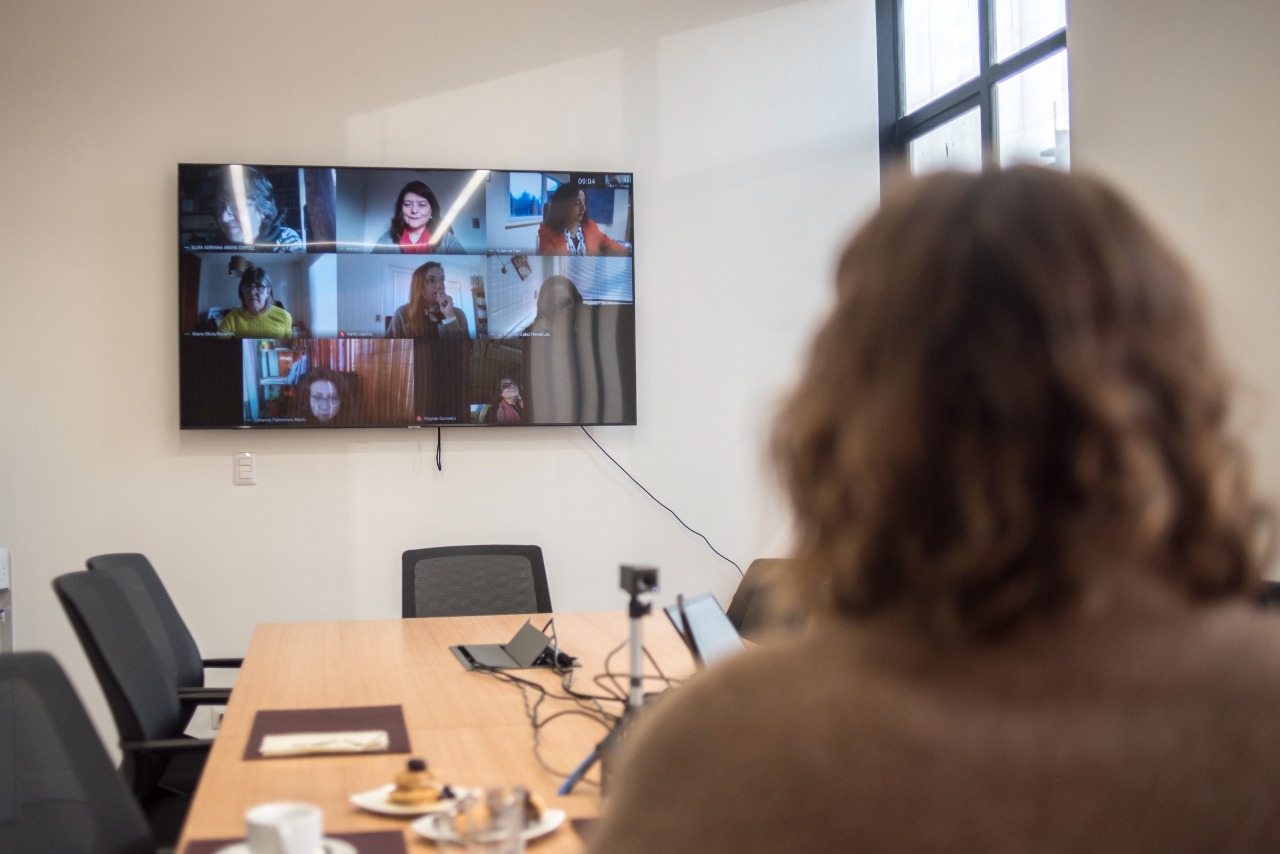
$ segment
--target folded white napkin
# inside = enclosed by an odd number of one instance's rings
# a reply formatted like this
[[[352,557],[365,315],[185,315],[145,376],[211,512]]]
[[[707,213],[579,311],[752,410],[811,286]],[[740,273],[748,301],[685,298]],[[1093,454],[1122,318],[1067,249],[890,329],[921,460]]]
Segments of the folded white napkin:
[[[349,753],[382,751],[387,749],[389,742],[388,733],[384,730],[363,731],[277,734],[264,736],[260,746],[260,754],[266,757],[321,753]]]

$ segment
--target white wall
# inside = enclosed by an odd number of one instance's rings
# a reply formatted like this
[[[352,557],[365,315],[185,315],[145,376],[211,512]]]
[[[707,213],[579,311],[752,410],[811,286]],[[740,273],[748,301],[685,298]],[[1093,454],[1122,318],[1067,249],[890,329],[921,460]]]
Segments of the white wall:
[[[245,161],[351,165],[632,169],[636,174],[640,426],[593,432],[636,476],[741,565],[786,544],[774,491],[760,464],[765,425],[823,307],[834,249],[877,196],[872,5],[868,0],[672,0],[545,3],[229,0],[214,7],[158,0],[114,4],[9,0],[0,9],[0,408],[0,544],[13,549],[18,647],[54,651],[104,723],[102,700],[48,583],[96,552],[143,550],[158,564],[207,655],[242,653],[255,622],[397,615],[400,551],[411,546],[482,541],[539,542],[545,548],[558,609],[621,608],[617,564],[647,562],[662,568],[665,591],[732,590],[737,574],[625,480],[579,431],[557,428],[497,433],[445,431],[443,473],[434,469],[434,434],[376,430],[333,433],[181,432],[177,429],[175,163]],[[1280,493],[1278,290],[1269,251],[1280,231],[1280,170],[1269,164],[1280,116],[1273,106],[1280,63],[1268,48],[1280,25],[1280,6],[1261,0],[1214,6],[1188,0],[1128,4],[1071,0],[1073,158],[1078,166],[1103,172],[1133,193],[1204,274],[1229,356],[1252,391],[1245,421],[1266,490]],[[231,453],[242,449],[259,454],[259,487],[231,487]],[[588,111],[565,112],[566,91]]]
[[[1275,144],[1280,138],[1280,57],[1274,46],[1280,27],[1280,4],[1270,0],[1239,0],[1218,4],[1189,0],[1125,3],[1108,0],[1069,0],[1073,166],[1100,172],[1127,190],[1173,241],[1202,278],[1220,343],[1242,389],[1239,421],[1256,463],[1257,481],[1272,501],[1280,492],[1280,284],[1274,248],[1280,235],[1280,169],[1276,165]]]
[[[241,654],[257,622],[398,616],[400,553],[411,546],[493,541],[543,545],[557,609],[622,609],[618,564],[645,563],[660,567],[665,597],[711,589],[727,601],[738,575],[624,478],[578,430],[444,431],[444,472],[433,466],[435,433],[384,430],[311,433],[177,430],[176,163],[197,162],[632,170],[635,174],[640,426],[592,431],[635,476],[741,566],[786,546],[774,490],[762,467],[762,440],[779,390],[789,381],[825,301],[834,251],[878,196],[873,10],[868,0],[648,0],[340,2],[336,0],[230,0],[212,5],[156,0],[115,3],[7,0],[0,9],[0,402],[0,544],[13,549],[18,646],[51,650],[65,663],[102,727],[105,707],[49,583],[98,552],[143,550],[159,568],[207,656]],[[232,487],[232,452],[257,453],[259,486]]]

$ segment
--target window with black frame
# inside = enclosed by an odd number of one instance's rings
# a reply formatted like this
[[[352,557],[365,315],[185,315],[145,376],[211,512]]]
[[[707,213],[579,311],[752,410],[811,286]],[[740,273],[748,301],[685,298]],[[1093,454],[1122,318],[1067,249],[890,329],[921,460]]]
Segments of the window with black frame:
[[[876,0],[879,82],[881,162],[885,173],[906,164],[913,173],[949,168],[970,170],[1028,162],[1066,169],[1070,168],[1066,0]]]

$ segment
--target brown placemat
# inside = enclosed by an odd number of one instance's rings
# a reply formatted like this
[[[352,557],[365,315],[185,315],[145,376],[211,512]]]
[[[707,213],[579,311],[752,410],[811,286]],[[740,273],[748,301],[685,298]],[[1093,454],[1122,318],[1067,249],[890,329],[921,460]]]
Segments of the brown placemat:
[[[243,758],[247,760],[277,758],[297,758],[309,756],[332,756],[344,754],[302,754],[286,757],[264,757],[259,750],[264,736],[300,733],[314,733],[377,730],[385,730],[388,734],[388,747],[384,750],[348,754],[352,756],[385,753],[410,753],[410,744],[401,705],[382,706],[281,710],[262,710],[256,713]]]
[[[394,830],[341,833],[327,833],[325,836],[343,840],[354,846],[359,854],[408,854],[402,831]],[[188,843],[184,850],[184,854],[213,854],[228,846],[245,841],[242,837],[210,840],[195,840]]]

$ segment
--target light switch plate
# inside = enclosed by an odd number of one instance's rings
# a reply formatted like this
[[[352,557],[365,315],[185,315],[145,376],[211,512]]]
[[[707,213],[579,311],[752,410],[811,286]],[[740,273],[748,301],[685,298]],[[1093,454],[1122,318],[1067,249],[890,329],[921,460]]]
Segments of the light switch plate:
[[[233,483],[238,486],[256,485],[256,463],[252,452],[236,452],[233,456]]]

